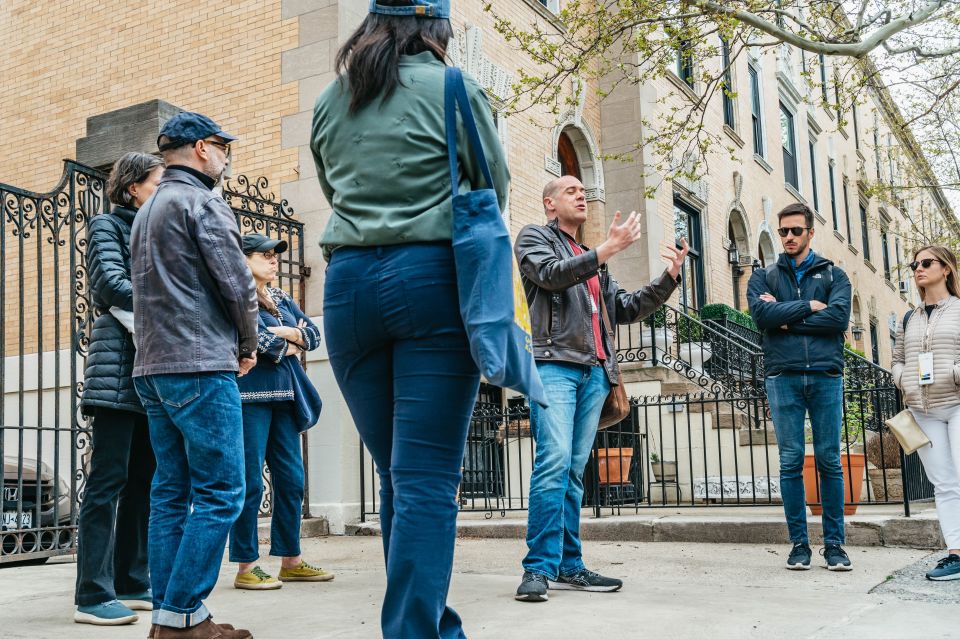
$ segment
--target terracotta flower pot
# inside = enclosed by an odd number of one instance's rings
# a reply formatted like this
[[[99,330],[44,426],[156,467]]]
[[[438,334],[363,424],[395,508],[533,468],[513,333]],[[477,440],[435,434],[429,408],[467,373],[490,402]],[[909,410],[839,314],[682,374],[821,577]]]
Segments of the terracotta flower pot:
[[[841,454],[841,463],[843,470],[845,503],[844,510],[845,515],[855,514],[857,510],[856,504],[861,500],[865,463],[865,454]],[[818,487],[818,480],[814,455],[808,453],[805,457],[803,473],[806,501],[813,515],[822,515],[822,509]]]
[[[629,475],[633,453],[633,448],[601,448],[597,450],[599,482],[601,485],[620,484],[629,483]]]

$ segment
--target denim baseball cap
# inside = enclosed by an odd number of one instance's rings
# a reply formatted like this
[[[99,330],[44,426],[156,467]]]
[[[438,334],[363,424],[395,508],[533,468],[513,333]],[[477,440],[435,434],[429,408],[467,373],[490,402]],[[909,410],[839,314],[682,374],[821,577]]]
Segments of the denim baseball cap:
[[[377,0],[370,0],[369,7],[369,12],[387,15],[400,16],[412,16],[447,19],[450,19],[451,7],[450,9],[451,0],[411,0],[410,5],[404,6],[388,6],[379,4]]]
[[[157,143],[159,148],[161,138],[165,137],[169,140],[164,144],[164,148],[170,148],[203,139],[211,135],[217,135],[228,143],[238,138],[223,131],[220,126],[208,117],[198,113],[188,112],[180,112],[167,121],[162,128],[158,137]]]

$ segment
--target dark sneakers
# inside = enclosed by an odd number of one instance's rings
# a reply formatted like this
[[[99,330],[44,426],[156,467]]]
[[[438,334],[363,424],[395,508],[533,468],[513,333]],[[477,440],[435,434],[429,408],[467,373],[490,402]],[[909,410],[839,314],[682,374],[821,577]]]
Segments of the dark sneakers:
[[[543,602],[548,600],[548,590],[547,579],[544,575],[524,572],[520,586],[518,587],[515,599],[519,601],[538,602]]]
[[[587,569],[583,569],[578,572],[567,576],[560,575],[552,587],[558,590],[575,590],[591,592],[611,592],[619,590],[623,584],[621,580],[605,577]]]
[[[960,579],[960,555],[950,554],[947,557],[939,561],[935,568],[926,573],[926,579],[934,581],[943,581],[956,580]]]
[[[847,554],[839,544],[828,544],[820,551],[825,560],[827,568],[832,571],[848,571],[852,570],[851,562]]]
[[[812,551],[809,545],[805,543],[795,543],[787,560],[786,568],[793,570],[809,570],[811,566]]]

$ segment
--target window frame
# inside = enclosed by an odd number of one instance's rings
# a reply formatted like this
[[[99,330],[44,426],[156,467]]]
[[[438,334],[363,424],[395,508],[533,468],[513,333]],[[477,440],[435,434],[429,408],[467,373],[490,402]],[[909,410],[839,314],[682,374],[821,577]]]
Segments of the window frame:
[[[784,101],[779,101],[781,132],[781,144],[783,155],[784,182],[800,193],[800,175],[798,153],[797,135],[794,112],[788,107]],[[788,148],[788,140],[791,148]]]
[[[748,75],[750,88],[751,108],[751,118],[754,154],[765,160],[765,145],[763,119],[762,107],[763,105],[760,80],[760,69],[756,66],[752,64],[748,64]]]

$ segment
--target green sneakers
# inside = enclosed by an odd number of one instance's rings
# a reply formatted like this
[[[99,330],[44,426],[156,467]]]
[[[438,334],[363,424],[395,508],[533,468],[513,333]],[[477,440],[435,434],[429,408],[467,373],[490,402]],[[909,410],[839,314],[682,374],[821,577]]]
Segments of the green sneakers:
[[[321,568],[313,566],[303,561],[297,567],[289,569],[285,568],[281,568],[279,575],[279,579],[283,582],[292,581],[301,581],[322,582],[334,580],[335,575],[325,571]]]
[[[235,578],[234,585],[235,589],[260,590],[271,590],[281,588],[283,584],[275,578],[263,571],[259,566],[255,566],[250,572],[238,574]]]

